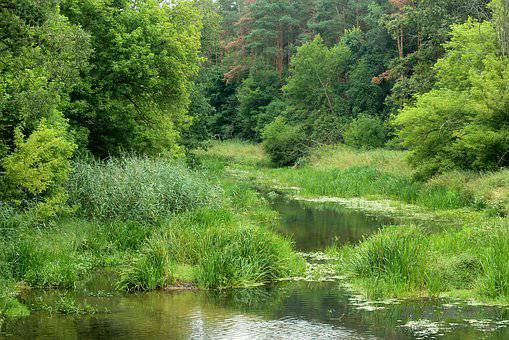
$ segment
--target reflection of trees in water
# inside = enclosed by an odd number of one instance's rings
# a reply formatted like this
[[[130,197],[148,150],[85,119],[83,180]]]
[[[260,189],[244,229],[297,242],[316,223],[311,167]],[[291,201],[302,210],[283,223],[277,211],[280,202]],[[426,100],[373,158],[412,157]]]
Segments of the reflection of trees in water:
[[[443,305],[444,301],[429,299],[410,300],[393,305],[382,305],[385,309],[370,311],[359,309],[351,299],[352,295],[337,283],[286,282],[271,286],[223,291],[175,292],[156,292],[141,294],[99,297],[76,297],[81,302],[83,298],[99,309],[108,308],[113,313],[88,316],[72,316],[54,315],[50,317],[47,313],[33,313],[30,317],[6,321],[2,331],[16,336],[29,338],[33,335],[44,334],[54,338],[153,338],[161,337],[178,338],[209,337],[213,334],[241,334],[243,326],[250,326],[250,331],[263,333],[264,321],[271,327],[297,327],[292,330],[302,328],[313,332],[317,330],[330,331],[330,326],[368,336],[397,339],[414,337],[410,329],[400,327],[409,321],[428,320],[432,322],[454,322],[462,325],[454,328],[447,334],[454,338],[475,339],[482,335],[482,331],[469,324],[465,319],[486,320],[509,320],[509,308]],[[509,329],[503,328],[489,334],[490,337],[505,339],[509,337]],[[55,294],[34,293],[34,299],[41,298],[48,304]]]
[[[387,218],[369,216],[362,212],[353,209],[349,209],[337,204],[320,204],[308,202],[289,201],[282,200],[273,202],[273,206],[280,214],[283,220],[281,231],[284,233],[292,236],[296,243],[297,248],[306,251],[313,251],[323,249],[329,246],[356,242],[364,236],[371,234],[382,226],[392,224],[394,220]]]

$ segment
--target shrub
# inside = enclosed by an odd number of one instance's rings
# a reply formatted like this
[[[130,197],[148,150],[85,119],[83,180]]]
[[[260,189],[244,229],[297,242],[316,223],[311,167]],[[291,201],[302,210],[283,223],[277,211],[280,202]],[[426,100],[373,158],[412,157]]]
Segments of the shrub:
[[[11,199],[19,205],[25,205],[33,211],[35,216],[44,219],[55,216],[56,214],[65,210],[67,198],[65,190],[65,183],[71,170],[70,158],[77,147],[70,139],[63,123],[48,124],[43,120],[35,131],[26,139],[18,128],[15,132],[15,151],[3,160],[7,182],[11,189]]]
[[[163,160],[133,157],[126,157],[121,159],[111,159],[105,162],[77,162],[68,182],[68,189],[70,197],[70,203],[78,206],[80,214],[91,218],[131,220],[136,221],[153,222],[169,214],[183,211],[206,205],[215,201],[220,193],[220,189],[210,184],[208,180],[202,175],[189,169],[182,164]]]
[[[382,147],[385,143],[387,138],[387,133],[386,128],[383,123],[379,118],[362,115],[350,123],[343,135],[346,144],[358,148],[364,148],[366,149]]]
[[[293,126],[288,123],[284,117],[277,117],[274,121],[265,128],[263,132],[264,148],[274,163],[280,166],[286,166],[295,164],[300,159],[306,155],[307,149],[306,134],[300,126]]]

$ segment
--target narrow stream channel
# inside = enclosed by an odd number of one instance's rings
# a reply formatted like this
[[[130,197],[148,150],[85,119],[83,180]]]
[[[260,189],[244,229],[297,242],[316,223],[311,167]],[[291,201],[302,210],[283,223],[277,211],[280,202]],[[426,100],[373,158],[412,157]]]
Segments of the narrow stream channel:
[[[31,339],[286,339],[386,338],[391,339],[432,338],[459,339],[477,339],[482,338],[509,339],[509,309],[505,307],[493,307],[469,305],[464,302],[426,299],[385,304],[366,303],[341,286],[339,282],[314,283],[310,282],[287,282],[265,287],[217,292],[156,292],[136,294],[107,293],[112,290],[106,274],[95,279],[83,290],[72,294],[77,300],[111,312],[87,316],[50,315],[46,312],[34,312],[31,316],[7,321],[0,325],[0,338]],[[275,200],[272,205],[281,213],[282,223],[281,232],[294,238],[297,249],[304,252],[322,250],[328,246],[356,241],[389,223],[389,219],[369,216],[337,205],[306,204],[293,201]],[[27,301],[46,301],[58,298],[60,292],[35,292],[26,297]]]

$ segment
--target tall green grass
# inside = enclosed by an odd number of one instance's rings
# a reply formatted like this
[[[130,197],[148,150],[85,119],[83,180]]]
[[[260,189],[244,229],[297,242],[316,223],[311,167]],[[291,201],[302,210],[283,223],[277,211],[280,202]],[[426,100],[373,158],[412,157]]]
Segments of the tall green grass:
[[[448,228],[432,233],[419,227],[394,227],[386,228],[353,247],[348,247],[341,250],[342,257],[340,265],[352,278],[356,284],[371,298],[398,297],[412,295],[454,295],[490,301],[509,302],[509,223],[504,219],[476,220],[470,225]]]
[[[355,166],[343,170],[339,169],[319,170],[307,167],[302,169],[280,169],[272,172],[275,178],[282,179],[285,183],[303,188],[302,193],[310,195],[345,197],[369,197],[390,198],[411,204],[417,204],[434,210],[460,208],[474,205],[475,201],[469,193],[456,188],[451,188],[438,184],[428,184],[415,181],[409,176],[383,172],[371,166]]]
[[[22,281],[34,287],[49,288],[73,288],[93,270],[105,266],[118,265],[131,253],[136,251],[144,244],[145,240],[157,230],[154,226],[140,223],[118,221],[106,222],[88,221],[80,219],[65,219],[45,228],[39,228],[19,226],[14,235],[1,244],[0,259],[0,268],[6,268],[8,273],[17,281]]]
[[[251,225],[243,225],[246,221],[237,217],[230,211],[222,209],[212,209],[208,208],[187,213],[174,219],[163,232],[150,238],[140,252],[123,268],[119,286],[128,290],[148,290],[166,287],[189,279],[198,286],[206,288],[224,288],[269,282],[281,278],[303,273],[304,261],[293,249],[289,241],[268,229]]]
[[[359,277],[367,277],[375,279],[369,287],[371,297],[378,297],[386,295],[388,291],[405,291],[419,289],[424,285],[425,277],[425,268],[424,270],[426,240],[423,235],[420,229],[414,228],[397,228],[391,227],[377,233],[361,244],[352,255],[348,261],[348,266],[353,273]]]
[[[67,186],[70,198],[70,204],[78,207],[78,213],[82,216],[89,218],[130,220],[145,222],[154,222],[169,214],[176,213],[188,210],[215,202],[220,196],[220,189],[209,182],[203,174],[190,170],[182,164],[160,159],[152,159],[136,157],[126,157],[119,159],[111,159],[107,161],[76,162]]]
[[[309,157],[302,168],[270,169],[267,156],[263,152],[261,145],[249,144],[236,141],[214,143],[212,148],[198,155],[209,164],[216,164],[218,169],[230,168],[249,170],[243,177],[264,179],[270,184],[279,183],[288,186],[298,186],[304,189],[303,194],[351,197],[364,196],[375,196],[375,198],[389,198],[423,206],[435,210],[443,210],[470,207],[484,211],[490,215],[500,215],[504,216],[509,214],[509,170],[502,170],[492,173],[478,173],[463,171],[454,171],[437,176],[425,182],[413,180],[413,170],[406,161],[406,152],[402,151],[381,149],[367,150],[359,150],[343,145],[314,147],[311,151]]]
[[[492,237],[491,246],[486,249],[480,259],[482,274],[478,284],[478,288],[481,293],[491,298],[496,298],[501,296],[505,297],[509,297],[509,233],[498,232]]]

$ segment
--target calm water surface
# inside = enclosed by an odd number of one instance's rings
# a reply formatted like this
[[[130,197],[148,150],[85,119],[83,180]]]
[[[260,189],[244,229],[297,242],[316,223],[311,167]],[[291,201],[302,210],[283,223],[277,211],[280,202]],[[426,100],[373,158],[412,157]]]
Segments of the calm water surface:
[[[103,292],[113,291],[107,275],[99,275],[77,292],[68,292],[79,301],[95,306],[100,310],[109,312],[86,316],[73,316],[51,315],[46,312],[35,312],[29,317],[6,321],[0,325],[0,338],[25,339],[290,339],[365,339],[376,338],[399,339],[425,338],[466,339],[480,339],[484,338],[509,339],[509,309],[504,307],[491,307],[471,306],[461,302],[437,300],[406,301],[392,304],[367,303],[357,298],[337,282],[320,283],[298,282],[289,282],[267,287],[219,292],[156,292],[133,295]],[[274,201],[274,206],[282,215],[282,232],[293,237],[298,248],[303,251],[319,250],[331,245],[357,241],[362,237],[389,223],[387,219],[366,216],[358,212],[331,205],[314,205],[283,201]],[[27,303],[36,304],[45,303],[51,305],[52,301],[59,299],[63,292],[33,292],[24,297]]]

